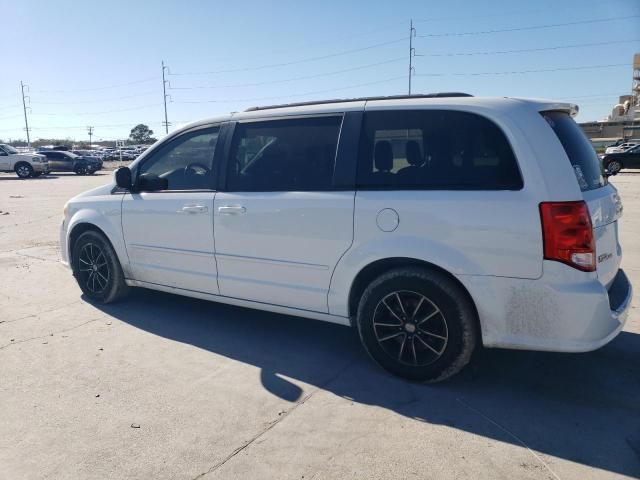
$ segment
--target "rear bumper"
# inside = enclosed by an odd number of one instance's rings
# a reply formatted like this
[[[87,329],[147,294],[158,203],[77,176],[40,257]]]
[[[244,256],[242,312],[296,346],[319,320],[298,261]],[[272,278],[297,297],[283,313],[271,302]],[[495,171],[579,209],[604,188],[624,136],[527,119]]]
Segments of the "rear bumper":
[[[475,302],[480,318],[483,342],[486,347],[565,352],[584,352],[598,349],[613,340],[623,328],[631,308],[633,289],[624,271],[620,269],[608,290],[604,287],[595,274],[580,272],[560,263],[545,261],[544,274],[540,279],[534,280],[487,278],[482,282],[475,279],[461,278]]]

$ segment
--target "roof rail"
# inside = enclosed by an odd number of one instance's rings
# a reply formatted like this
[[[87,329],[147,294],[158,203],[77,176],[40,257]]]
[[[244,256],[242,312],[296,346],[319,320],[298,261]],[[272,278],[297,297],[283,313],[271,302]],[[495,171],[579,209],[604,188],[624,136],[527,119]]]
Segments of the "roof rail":
[[[246,109],[246,112],[272,109],[325,104],[363,101],[386,100],[410,99],[431,98],[464,97],[473,97],[469,94],[460,92],[439,92],[437,93],[423,94],[403,95],[381,96],[361,97],[345,99],[337,99],[301,102],[263,106],[257,106]]]

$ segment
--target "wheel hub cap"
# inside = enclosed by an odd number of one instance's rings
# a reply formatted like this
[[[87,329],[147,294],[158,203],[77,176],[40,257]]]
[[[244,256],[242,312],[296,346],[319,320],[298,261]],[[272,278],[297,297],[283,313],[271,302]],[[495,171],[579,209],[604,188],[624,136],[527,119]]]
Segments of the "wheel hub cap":
[[[447,321],[443,313],[434,302],[422,294],[406,290],[399,290],[386,295],[378,304],[374,312],[373,325],[375,335],[379,345],[386,354],[398,362],[415,367],[428,365],[439,359],[443,354],[447,346],[449,337]]]

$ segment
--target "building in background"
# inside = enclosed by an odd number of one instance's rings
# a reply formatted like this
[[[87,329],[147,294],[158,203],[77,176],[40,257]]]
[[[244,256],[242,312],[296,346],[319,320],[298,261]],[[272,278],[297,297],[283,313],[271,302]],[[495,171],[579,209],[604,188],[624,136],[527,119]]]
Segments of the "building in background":
[[[612,143],[620,139],[640,138],[640,53],[636,53],[633,60],[632,81],[631,94],[620,96],[618,102],[613,108],[611,113],[606,119],[599,121],[581,123],[580,125],[584,131],[594,144],[607,143]]]

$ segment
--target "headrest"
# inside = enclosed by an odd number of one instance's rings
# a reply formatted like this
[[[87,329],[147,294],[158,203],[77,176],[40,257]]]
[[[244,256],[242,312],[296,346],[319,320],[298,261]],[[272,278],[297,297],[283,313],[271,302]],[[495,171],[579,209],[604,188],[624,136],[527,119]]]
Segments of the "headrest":
[[[390,141],[378,141],[375,146],[374,156],[374,160],[375,168],[379,171],[384,171],[389,172],[393,167],[393,153]]]
[[[423,164],[424,160],[421,154],[420,149],[418,142],[414,140],[411,140],[406,142],[406,158],[408,163],[413,166],[419,166]]]

